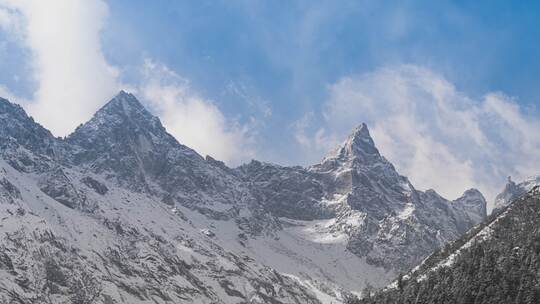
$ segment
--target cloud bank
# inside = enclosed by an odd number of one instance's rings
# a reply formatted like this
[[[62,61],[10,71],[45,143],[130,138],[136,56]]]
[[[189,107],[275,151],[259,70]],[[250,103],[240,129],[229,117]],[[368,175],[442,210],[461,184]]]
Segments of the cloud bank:
[[[329,87],[329,98],[322,113],[322,127],[308,129],[314,124],[306,124],[306,116],[295,125],[298,143],[316,150],[325,151],[334,145],[362,120],[368,123],[375,141],[384,155],[393,162],[401,173],[408,176],[416,186],[423,189],[432,188],[450,198],[455,198],[465,190],[473,186],[479,188],[491,200],[503,186],[507,176],[511,175],[517,180],[540,173],[540,119],[526,113],[532,109],[522,109],[512,98],[500,93],[490,93],[479,99],[475,99],[459,91],[443,77],[426,68],[411,65],[382,68],[370,73],[342,78]]]

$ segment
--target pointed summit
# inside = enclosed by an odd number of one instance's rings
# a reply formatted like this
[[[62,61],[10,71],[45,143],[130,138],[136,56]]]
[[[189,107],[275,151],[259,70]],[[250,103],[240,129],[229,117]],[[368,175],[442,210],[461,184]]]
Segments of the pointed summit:
[[[472,188],[473,189],[466,190],[461,197],[453,201],[453,202],[457,207],[461,208],[474,223],[478,223],[484,220],[487,216],[487,203],[485,198],[479,190]]]
[[[67,141],[76,144],[81,147],[86,151],[97,150],[101,153],[108,152],[113,148],[128,154],[144,155],[153,151],[159,147],[164,149],[173,148],[179,148],[191,154],[195,153],[190,149],[181,145],[174,137],[167,132],[157,117],[152,115],[137,99],[134,95],[122,91],[100,109],[88,122],[78,127],[75,132],[68,136]],[[84,156],[87,157],[89,153],[87,151]]]
[[[138,100],[133,94],[125,92],[123,89],[119,93],[100,109],[96,114],[98,114],[103,111],[107,112],[111,112],[122,113],[129,116],[134,113],[139,112],[143,112],[147,116],[152,116]]]
[[[509,176],[507,182],[507,183],[502,193],[496,196],[494,204],[494,208],[492,213],[501,210],[512,202],[513,200],[529,191],[537,185],[540,185],[540,176],[533,176],[517,184]]]
[[[122,133],[129,131],[129,133],[138,133],[144,130],[153,134],[161,133],[166,134],[165,130],[158,118],[154,116],[139,102],[135,96],[122,90],[106,104],[94,114],[90,121],[78,127],[73,134],[70,135],[69,138],[77,137],[76,135],[80,133],[85,133],[88,137],[99,133],[116,134],[119,132],[113,130],[123,130]]]
[[[362,184],[367,188],[373,188],[372,184],[383,182],[385,186],[380,186],[389,191],[394,191],[398,196],[409,191],[413,188],[407,179],[399,174],[391,163],[382,156],[377,149],[366,124],[362,123],[352,131],[345,142],[323,159],[321,163],[313,165],[310,170],[321,173],[322,172],[335,174],[337,178],[347,180],[343,183],[345,190]],[[370,179],[374,182],[369,182]]]
[[[323,162],[331,159],[350,160],[357,159],[364,163],[381,160],[382,157],[377,149],[366,124],[363,123],[354,129],[345,141],[338,147],[324,158]]]
[[[106,172],[114,172],[120,182],[138,189],[148,189],[147,176],[156,176],[165,172],[170,163],[179,162],[202,162],[203,158],[190,148],[182,145],[171,135],[166,131],[159,119],[144,108],[134,95],[121,91],[95,114],[88,122],[78,127],[66,140],[76,148],[73,160],[75,164],[85,164],[93,168],[97,173]]]
[[[360,139],[365,138],[369,138],[371,141],[371,138],[368,127],[367,126],[365,123],[362,123],[359,125],[354,129],[353,130],[350,135],[349,138]]]
[[[355,128],[346,141],[342,148],[348,155],[353,156],[360,154],[371,154],[380,155],[371,136],[368,128],[366,124],[362,122],[362,124]]]

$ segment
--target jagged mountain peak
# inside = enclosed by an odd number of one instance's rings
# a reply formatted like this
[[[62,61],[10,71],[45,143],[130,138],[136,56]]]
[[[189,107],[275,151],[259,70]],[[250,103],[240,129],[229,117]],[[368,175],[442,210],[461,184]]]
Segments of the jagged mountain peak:
[[[368,128],[366,124],[362,123],[353,130],[344,142],[324,158],[323,163],[325,160],[336,159],[347,160],[358,159],[364,162],[368,162],[372,160],[380,159],[381,157],[379,152],[375,145],[375,143],[371,136]]]
[[[486,200],[484,196],[479,190],[475,188],[472,188],[465,191],[460,198],[459,198],[455,201],[473,202],[478,205],[483,207],[485,209],[487,204]]]
[[[375,147],[375,144],[370,134],[368,127],[365,123],[361,123],[360,125],[355,128],[349,136],[347,140],[347,144],[351,146],[355,146],[357,147],[361,145],[366,145],[369,147]]]
[[[486,200],[484,196],[479,190],[475,188],[472,188],[465,191],[460,198],[456,199],[459,200],[463,200],[465,199],[469,201],[475,201],[479,204],[484,205],[484,209],[486,204]]]
[[[465,191],[462,196],[452,202],[455,204],[465,212],[470,219],[477,223],[483,221],[487,216],[487,202],[484,196],[479,190],[473,188]]]
[[[339,297],[340,290],[356,290],[366,283],[383,286],[397,270],[403,271],[423,259],[426,255],[471,226],[471,222],[459,208],[442,199],[437,203],[415,189],[378,151],[366,125],[362,124],[354,130],[331,161],[310,168],[282,166],[255,161],[232,170],[211,157],[204,159],[194,151],[178,143],[161,124],[132,94],[122,91],[65,140],[51,138],[61,153],[56,157],[42,157],[41,149],[22,154],[17,144],[11,158],[1,155],[4,139],[0,136],[0,202],[18,200],[28,216],[17,215],[16,204],[11,210],[1,209],[1,216],[12,219],[13,227],[32,227],[28,219],[50,222],[55,231],[77,250],[90,250],[81,263],[103,265],[96,271],[97,276],[116,277],[110,284],[117,303],[139,303],[152,297],[150,290],[172,290],[178,286],[180,293],[163,294],[164,301],[208,303],[240,296],[244,299],[257,288],[245,284],[245,280],[263,288],[276,284],[281,289],[262,299],[285,298],[284,303],[317,303],[310,294],[300,293],[305,287],[291,285],[297,280],[279,273],[285,273],[304,281],[318,283],[307,289],[329,290],[332,298]],[[22,250],[5,251],[18,262],[16,275],[28,273],[28,263],[34,263],[33,251],[21,258]],[[41,169],[28,176],[12,164],[26,164],[30,160]],[[0,108],[0,135],[16,120],[3,121]],[[157,273],[160,277],[157,284],[140,279]],[[286,290],[291,290],[302,298],[287,298]],[[28,133],[21,132],[14,143],[22,142]],[[3,243],[12,244],[10,238],[0,238],[0,248]],[[268,274],[255,271],[255,267],[272,271]],[[234,277],[226,280],[220,275],[224,272]],[[32,140],[37,147],[46,146],[42,142]],[[14,275],[4,281],[15,282]],[[72,259],[79,263],[78,252]],[[128,298],[135,293],[138,299]],[[60,255],[58,261],[67,260]]]
[[[470,188],[472,189],[469,189],[464,192],[464,197],[465,195],[470,196],[480,196],[478,195],[482,196],[482,194],[479,190],[475,188]]]
[[[134,95],[123,90],[122,90],[114,97],[105,105],[104,105],[100,111],[118,111],[122,112],[127,115],[131,115],[132,112],[143,111],[147,112],[145,108]]]
[[[513,181],[511,177],[509,176],[506,184],[504,189],[501,193],[496,196],[494,204],[494,208],[493,212],[495,212],[502,209],[510,203],[514,199],[525,193],[530,190],[535,186],[540,184],[540,176],[536,176],[530,177],[521,182],[517,183]]]
[[[153,149],[157,144],[180,148],[192,151],[186,147],[179,144],[177,140],[171,135],[166,130],[158,118],[149,112],[138,100],[134,95],[121,90],[119,93],[100,109],[99,109],[89,121],[79,126],[67,139],[68,142],[75,143],[87,149],[91,148],[94,149],[96,144],[100,145],[111,146],[127,145],[145,150]]]
[[[370,172],[369,175],[377,176],[376,179],[381,179],[387,181],[391,184],[408,185],[404,187],[408,189],[411,187],[407,179],[399,174],[394,167],[378,150],[366,124],[362,123],[352,131],[346,140],[339,146],[325,157],[322,162],[311,167],[310,170],[328,172],[332,171],[337,173],[351,170],[365,173]]]
[[[43,154],[52,155],[53,153],[52,145],[56,140],[52,134],[52,133],[36,122],[25,111],[20,105],[11,102],[4,98],[0,98],[0,147],[8,147],[6,146],[16,147],[21,146],[32,151],[37,151]]]
[[[83,131],[103,129],[108,129],[117,127],[127,129],[136,130],[142,128],[147,128],[156,129],[165,133],[165,131],[158,118],[150,113],[138,100],[134,95],[121,90],[118,94],[94,114],[90,121],[78,127],[74,133]]]
[[[112,171],[128,185],[147,186],[146,175],[153,175],[162,174],[168,166],[167,162],[174,163],[182,161],[193,162],[204,162],[203,158],[193,150],[179,143],[173,136],[168,133],[158,118],[150,113],[137,99],[134,95],[122,91],[105,105],[86,123],[78,127],[66,140],[75,150],[73,158],[76,164],[85,163],[92,167],[99,172],[104,171]]]

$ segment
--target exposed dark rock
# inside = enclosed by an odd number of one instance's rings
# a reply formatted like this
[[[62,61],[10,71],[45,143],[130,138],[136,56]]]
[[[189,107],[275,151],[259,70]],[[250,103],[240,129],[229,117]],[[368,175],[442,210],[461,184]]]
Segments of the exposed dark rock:
[[[83,183],[87,186],[95,190],[98,194],[103,195],[105,195],[108,191],[109,189],[102,183],[92,178],[87,176],[88,177],[84,177],[81,181]]]
[[[39,184],[41,190],[46,194],[60,203],[72,209],[83,207],[86,200],[86,196],[74,186],[69,178],[62,169],[59,168],[42,177]]]

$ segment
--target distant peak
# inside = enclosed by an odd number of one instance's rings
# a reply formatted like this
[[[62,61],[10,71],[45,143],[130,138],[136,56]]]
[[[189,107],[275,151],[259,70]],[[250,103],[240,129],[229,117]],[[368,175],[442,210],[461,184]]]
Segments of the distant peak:
[[[371,136],[368,128],[366,124],[362,123],[351,132],[346,141],[342,145],[339,150],[340,156],[357,157],[363,157],[367,155],[380,155]]]
[[[508,176],[506,185],[505,186],[505,190],[507,191],[512,189],[517,188],[517,184],[511,179],[511,176]]]
[[[338,159],[343,161],[350,160],[360,160],[361,163],[370,163],[382,161],[386,161],[380,154],[371,136],[368,128],[366,124],[362,123],[354,129],[343,143],[325,157],[322,162],[330,161]]]
[[[513,181],[511,176],[508,176],[507,179],[507,184],[514,185],[515,185],[515,182]]]
[[[355,133],[359,133],[364,134],[368,136],[369,136],[369,131],[368,127],[366,123],[363,122],[354,129],[353,130],[353,134]]]
[[[107,109],[115,108],[116,109],[123,110],[125,113],[129,109],[145,109],[144,107],[133,94],[125,92],[126,91],[122,90],[114,97],[104,106],[103,106],[102,110]]]
[[[483,195],[479,190],[475,188],[472,188],[467,190],[463,193],[462,197],[476,198],[485,201],[485,199]]]
[[[374,147],[375,145],[368,128],[366,124],[362,123],[354,129],[348,138],[346,144],[354,145],[363,144],[367,144]]]
[[[133,102],[134,101],[138,103],[140,103],[139,102],[135,96],[131,93],[127,92],[123,90],[121,90],[113,99],[113,100],[115,99],[131,101]]]
[[[485,198],[481,192],[474,188],[470,189],[465,191],[462,196],[452,202],[465,209],[468,214],[468,216],[475,220],[477,224],[487,217],[487,203]]]
[[[151,129],[157,132],[166,133],[158,118],[153,115],[139,102],[135,96],[122,90],[106,104],[94,114],[91,120],[77,128],[74,133],[92,133],[103,130],[121,129],[138,130],[145,129],[149,130]]]
[[[478,190],[474,188],[465,191],[462,196],[455,200],[454,202],[459,202],[463,204],[473,204],[485,206],[487,204],[485,198],[482,193]]]

